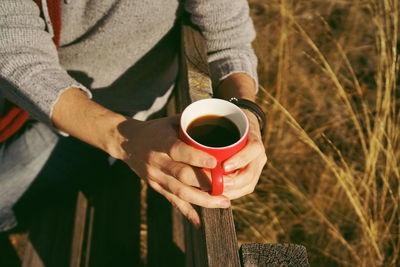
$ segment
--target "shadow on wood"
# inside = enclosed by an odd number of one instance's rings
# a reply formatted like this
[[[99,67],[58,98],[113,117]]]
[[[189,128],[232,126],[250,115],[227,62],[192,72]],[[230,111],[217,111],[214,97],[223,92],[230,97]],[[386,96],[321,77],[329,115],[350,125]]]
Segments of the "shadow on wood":
[[[72,180],[78,178],[80,183],[69,182],[65,184],[59,184],[57,189],[40,197],[35,203],[24,208],[34,209],[29,212],[29,238],[24,257],[23,266],[35,267],[46,266],[55,266],[59,267],[66,266],[140,266],[139,232],[140,222],[140,179],[123,163],[118,161],[109,168],[107,162],[107,158],[104,154],[93,151],[93,148],[87,148],[88,152],[92,162],[85,162],[87,171],[83,173],[69,173],[68,177]],[[24,202],[29,201],[31,197],[27,196]],[[58,177],[46,177],[42,179],[51,178],[55,179]]]
[[[14,267],[18,267],[21,266],[21,261],[18,256],[15,250],[8,237],[8,233],[0,233],[0,249],[1,253],[0,260],[0,266]]]
[[[161,195],[149,187],[147,194],[147,219],[148,239],[148,243],[147,266],[184,266],[184,255],[180,248],[173,242],[172,227],[172,218],[171,220],[172,209],[170,203]]]

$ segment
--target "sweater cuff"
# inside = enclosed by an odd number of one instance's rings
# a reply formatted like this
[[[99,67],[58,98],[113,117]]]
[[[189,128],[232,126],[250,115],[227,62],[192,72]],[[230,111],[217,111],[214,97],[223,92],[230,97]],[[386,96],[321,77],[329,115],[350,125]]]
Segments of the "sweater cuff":
[[[237,73],[245,73],[249,75],[254,81],[256,86],[256,94],[258,91],[258,80],[257,69],[256,64],[252,63],[249,58],[237,57],[238,58],[225,59],[221,59],[211,62],[210,65],[211,77],[214,90],[216,88],[217,88],[220,82],[232,74]]]
[[[92,92],[84,86],[68,75],[68,74],[65,70],[57,68],[50,68],[40,71],[35,74],[32,73],[19,80],[17,87],[22,88],[29,88],[29,90],[5,90],[9,94],[9,98],[26,111],[33,117],[51,127],[63,136],[69,135],[55,127],[51,120],[52,113],[55,105],[59,99],[62,93],[68,89],[73,87],[81,89],[86,94],[88,98],[92,98]]]

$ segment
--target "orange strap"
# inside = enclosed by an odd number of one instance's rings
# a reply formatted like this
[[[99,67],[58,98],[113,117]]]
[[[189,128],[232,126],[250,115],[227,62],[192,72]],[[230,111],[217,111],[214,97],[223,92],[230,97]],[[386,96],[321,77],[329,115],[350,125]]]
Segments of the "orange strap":
[[[19,130],[29,118],[29,114],[14,104],[6,100],[0,116],[0,143],[3,142],[9,138]],[[53,27],[54,33],[54,42],[58,50],[60,38],[61,24],[61,15],[60,0],[47,0],[47,4],[49,12],[51,22]],[[34,0],[37,5],[41,8],[41,0]]]

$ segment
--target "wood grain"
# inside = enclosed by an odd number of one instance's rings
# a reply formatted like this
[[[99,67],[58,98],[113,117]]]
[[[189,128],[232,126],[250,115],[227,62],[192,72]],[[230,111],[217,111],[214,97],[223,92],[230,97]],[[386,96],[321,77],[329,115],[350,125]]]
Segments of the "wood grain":
[[[300,245],[292,244],[243,244],[240,249],[242,264],[243,267],[251,267],[274,266],[279,266],[302,267],[308,267],[309,265],[307,257],[307,252],[305,247]]]
[[[209,209],[197,207],[203,226],[198,230],[193,227],[188,221],[175,214],[174,219],[174,225],[184,224],[184,234],[180,233],[175,233],[179,237],[174,237],[179,245],[183,237],[185,242],[186,266],[240,266],[237,242],[232,213],[231,209]],[[190,24],[187,18],[183,22],[181,35],[182,35],[180,66],[181,65],[176,96],[177,111],[182,111],[185,107],[191,103],[201,99],[212,97],[212,89],[206,53],[206,48],[204,40],[201,34],[194,26]],[[180,227],[176,226],[177,229],[183,229]]]

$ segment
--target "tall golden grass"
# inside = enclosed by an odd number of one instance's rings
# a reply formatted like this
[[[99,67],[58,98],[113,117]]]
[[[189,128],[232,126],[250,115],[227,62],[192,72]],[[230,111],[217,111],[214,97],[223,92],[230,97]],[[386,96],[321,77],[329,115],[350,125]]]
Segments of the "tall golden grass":
[[[240,242],[296,243],[306,245],[311,266],[399,266],[400,262],[400,138],[400,92],[398,80],[399,63],[398,52],[399,2],[394,0],[250,0],[251,12],[258,35],[254,45],[259,61],[260,94],[259,101],[267,113],[268,125],[264,140],[269,160],[254,194],[234,202],[234,214]]]

